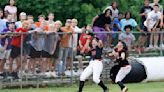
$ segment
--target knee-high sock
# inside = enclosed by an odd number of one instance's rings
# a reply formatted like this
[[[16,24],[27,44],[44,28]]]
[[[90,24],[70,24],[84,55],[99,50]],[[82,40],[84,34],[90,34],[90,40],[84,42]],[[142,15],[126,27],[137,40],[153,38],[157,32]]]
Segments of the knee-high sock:
[[[119,81],[119,82],[116,83],[120,86],[121,90],[125,87],[123,83]]]
[[[102,90],[107,90],[107,88],[101,80],[100,83],[98,85],[104,89]]]
[[[80,81],[79,87],[79,91],[77,92],[82,92],[83,86],[84,88],[84,84],[85,82],[84,81]]]

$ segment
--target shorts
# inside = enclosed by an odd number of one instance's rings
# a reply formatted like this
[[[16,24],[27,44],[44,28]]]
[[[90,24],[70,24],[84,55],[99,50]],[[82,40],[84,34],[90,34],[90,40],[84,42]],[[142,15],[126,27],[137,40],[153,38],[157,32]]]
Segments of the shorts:
[[[41,52],[41,56],[44,58],[51,58],[51,55],[47,52],[43,50]]]
[[[149,36],[150,34],[148,31],[147,27],[145,25],[143,28],[144,33],[143,31],[141,34],[143,36]]]
[[[18,57],[19,55],[20,57],[21,52],[21,48],[20,47],[12,46],[11,49],[11,54],[10,55],[12,59],[13,57],[13,59]]]
[[[36,51],[31,45],[30,47],[30,52],[29,56],[32,58],[41,58],[41,51]]]
[[[56,49],[53,55],[51,55],[51,58],[56,58],[56,60],[59,56],[59,43],[60,45],[59,41],[56,46]]]
[[[7,50],[3,51],[5,52],[0,52],[0,59],[9,59],[11,51],[11,49]]]

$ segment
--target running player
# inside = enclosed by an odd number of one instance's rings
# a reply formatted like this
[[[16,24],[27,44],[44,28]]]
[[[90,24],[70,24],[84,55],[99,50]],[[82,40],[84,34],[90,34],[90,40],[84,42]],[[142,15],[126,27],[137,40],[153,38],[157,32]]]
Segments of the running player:
[[[116,61],[118,61],[120,68],[120,69],[117,75],[116,76],[115,83],[117,83],[120,87],[122,91],[123,92],[127,92],[128,90],[128,88],[124,85],[122,81],[126,76],[127,75],[130,73],[131,69],[131,65],[129,64],[127,59],[128,53],[127,54],[128,50],[127,47],[125,43],[121,41],[119,41],[113,52],[109,54],[110,58],[111,56],[115,56],[116,57]]]
[[[100,76],[102,72],[103,68],[102,57],[101,58],[102,54],[103,46],[102,41],[97,38],[94,38],[92,41],[91,57],[91,60],[88,67],[84,70],[80,77],[80,81],[79,90],[78,92],[82,92],[82,88],[83,90],[85,80],[92,74],[93,74],[93,81],[101,87],[102,87],[102,88],[104,92],[108,92],[109,91],[108,89],[100,79]]]

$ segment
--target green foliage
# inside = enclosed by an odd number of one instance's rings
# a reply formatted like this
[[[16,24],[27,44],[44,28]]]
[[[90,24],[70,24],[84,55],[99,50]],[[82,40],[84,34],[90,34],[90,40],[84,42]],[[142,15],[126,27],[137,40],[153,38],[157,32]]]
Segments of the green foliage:
[[[116,0],[14,0],[16,1],[16,5],[18,8],[18,14],[23,11],[34,16],[36,21],[37,21],[37,16],[41,14],[43,14],[47,16],[49,12],[51,12],[55,13],[55,19],[58,20],[62,20],[64,23],[67,18],[76,18],[80,21],[79,24],[81,26],[85,24],[91,23],[93,17],[100,13],[104,10],[104,8],[111,4],[111,3]],[[140,21],[139,12],[140,9],[143,4],[143,1],[145,0],[117,0],[119,5],[118,9],[124,13],[127,11],[131,11],[133,15],[134,18],[138,20],[136,21]],[[9,0],[0,0],[0,6],[2,9],[7,5]],[[164,5],[164,2],[161,2],[162,5]]]

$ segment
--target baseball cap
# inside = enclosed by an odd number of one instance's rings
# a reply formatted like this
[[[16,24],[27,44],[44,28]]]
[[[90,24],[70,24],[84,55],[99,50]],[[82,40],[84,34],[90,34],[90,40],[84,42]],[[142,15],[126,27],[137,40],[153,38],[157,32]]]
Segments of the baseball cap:
[[[21,16],[26,16],[26,13],[25,12],[21,12],[20,15]]]

